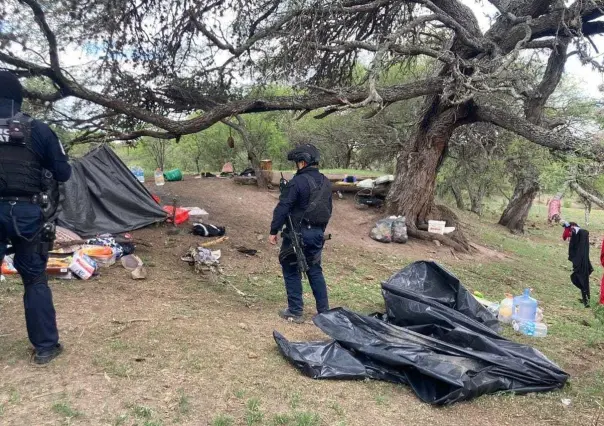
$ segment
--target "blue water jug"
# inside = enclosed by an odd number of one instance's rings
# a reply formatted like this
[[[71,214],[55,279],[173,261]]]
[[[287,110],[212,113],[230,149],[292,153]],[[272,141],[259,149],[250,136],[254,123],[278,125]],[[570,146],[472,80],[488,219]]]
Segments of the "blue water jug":
[[[535,322],[536,317],[538,302],[530,296],[530,289],[525,289],[523,295],[514,297],[513,301],[512,310],[512,318],[517,321],[524,322]]]

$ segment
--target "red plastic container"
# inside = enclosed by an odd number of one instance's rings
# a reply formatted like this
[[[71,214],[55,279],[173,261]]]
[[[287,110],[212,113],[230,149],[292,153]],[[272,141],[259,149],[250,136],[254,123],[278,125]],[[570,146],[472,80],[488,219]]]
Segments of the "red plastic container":
[[[175,224],[178,225],[188,221],[189,219],[189,213],[186,209],[180,208],[176,208]],[[163,209],[168,215],[167,221],[171,223],[174,215],[174,211],[173,206],[163,206]]]

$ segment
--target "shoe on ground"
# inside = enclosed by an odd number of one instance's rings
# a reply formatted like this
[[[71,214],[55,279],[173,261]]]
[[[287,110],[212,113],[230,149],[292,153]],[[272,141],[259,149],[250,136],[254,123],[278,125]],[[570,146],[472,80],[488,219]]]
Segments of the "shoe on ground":
[[[55,347],[48,349],[40,350],[36,350],[34,356],[33,360],[35,364],[42,365],[48,364],[50,362],[62,353],[63,348],[61,344],[57,344]]]
[[[302,315],[297,315],[290,312],[288,308],[283,310],[279,311],[279,316],[284,319],[288,321],[293,322],[297,324],[300,324],[304,322]]]

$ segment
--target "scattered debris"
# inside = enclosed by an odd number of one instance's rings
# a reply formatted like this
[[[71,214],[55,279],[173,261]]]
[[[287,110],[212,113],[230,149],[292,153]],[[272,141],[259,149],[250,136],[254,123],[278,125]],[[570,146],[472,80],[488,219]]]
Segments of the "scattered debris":
[[[206,248],[223,242],[228,240],[229,238],[226,236],[204,243],[200,244],[200,247]]]
[[[257,254],[257,250],[253,249],[250,249],[243,246],[239,246],[235,249],[239,252],[244,254],[248,256],[253,256]]]
[[[244,330],[248,330],[248,325],[244,323],[240,323],[239,322],[238,327]]]
[[[195,267],[194,268],[195,272],[200,273],[210,272],[219,274],[222,273],[220,266],[219,260],[221,256],[221,250],[212,251],[203,247],[197,247],[195,248],[190,248],[189,251],[180,259]]]
[[[115,324],[122,325],[124,325],[139,322],[151,322],[151,319],[143,318],[140,319],[123,320],[119,320],[113,319],[110,321]]]
[[[436,240],[433,240],[434,244],[438,247],[440,247],[442,245],[440,241]]]
[[[138,256],[134,255],[129,255],[122,257],[121,262],[122,266],[127,270],[131,272],[138,268],[138,267],[143,265],[142,261]]]
[[[203,209],[202,209],[198,207],[183,207],[184,209],[188,211],[190,220],[196,222],[200,222],[207,221],[209,218],[209,213]]]
[[[134,280],[139,280],[146,279],[147,275],[146,269],[141,265],[135,269],[131,272],[131,275]]]
[[[570,398],[563,398],[562,400],[561,398],[561,403],[565,406],[567,407],[571,405],[572,402]]]
[[[248,358],[252,359],[256,359],[259,358],[258,354],[254,353],[255,352],[251,352],[249,353],[248,354]]]

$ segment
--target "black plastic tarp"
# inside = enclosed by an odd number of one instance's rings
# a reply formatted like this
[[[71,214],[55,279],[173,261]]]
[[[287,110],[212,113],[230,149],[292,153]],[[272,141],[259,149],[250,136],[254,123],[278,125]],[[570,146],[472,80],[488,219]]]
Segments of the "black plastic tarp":
[[[433,262],[416,262],[403,269],[381,285],[386,307],[386,314],[368,316],[355,313],[343,308],[333,309],[314,318],[315,324],[333,340],[324,342],[290,342],[274,331],[274,337],[281,353],[307,376],[318,379],[374,379],[409,385],[423,402],[438,405],[446,405],[474,398],[484,394],[505,391],[520,393],[548,391],[561,388],[569,376],[536,349],[503,338],[494,331],[497,327],[497,320],[473,298],[452,274]]]
[[[109,147],[103,145],[82,157],[72,161],[72,177],[63,185],[58,224],[75,232],[82,237],[89,237],[104,233],[118,234],[141,228],[166,219],[165,213],[142,183],[138,181],[127,167]]]

